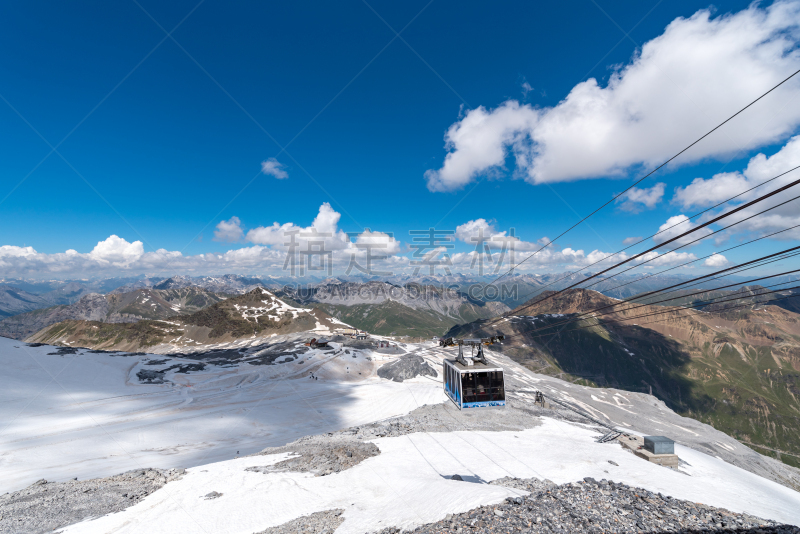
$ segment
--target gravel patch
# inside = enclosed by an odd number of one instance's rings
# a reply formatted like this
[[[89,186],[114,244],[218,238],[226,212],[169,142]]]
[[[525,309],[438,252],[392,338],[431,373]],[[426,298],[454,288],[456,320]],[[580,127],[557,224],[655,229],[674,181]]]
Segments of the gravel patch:
[[[168,382],[164,377],[167,372],[174,370],[178,373],[187,374],[191,372],[197,372],[205,370],[206,365],[202,363],[196,364],[176,364],[160,370],[153,370],[143,369],[137,372],[137,377],[142,384],[161,384]],[[153,363],[149,363],[146,365],[154,365]]]
[[[48,355],[68,355],[76,354],[80,348],[76,347],[57,347],[55,352],[48,353]]]
[[[301,517],[275,527],[271,527],[255,534],[295,534],[299,533],[308,534],[332,534],[344,520],[341,516],[344,510],[340,509],[328,510]]]
[[[377,445],[347,436],[333,434],[321,436],[307,436],[285,446],[265,449],[251,456],[268,455],[282,453],[292,453],[296,455],[270,466],[255,466],[245,470],[263,473],[269,473],[290,471],[295,472],[310,472],[318,476],[324,476],[346,470],[366,459],[378,455],[380,451]]]
[[[540,416],[545,416],[563,421],[587,423],[586,419],[568,410],[554,410],[541,408],[532,403],[519,402],[500,408],[490,408],[478,410],[460,410],[451,402],[433,405],[424,405],[408,414],[369,424],[353,427],[326,435],[331,436],[341,435],[350,436],[365,440],[381,437],[394,437],[419,432],[448,432],[468,430],[475,431],[518,431],[534,428],[541,424]],[[607,430],[598,427],[598,433],[606,434]]]
[[[41,480],[24,489],[0,496],[0,533],[43,533],[87,519],[121,511],[137,503],[145,497],[164,486],[167,482],[180,478],[185,470],[138,469],[110,477],[59,483]]]
[[[419,376],[427,376],[436,377],[437,373],[421,356],[412,354],[407,354],[390,363],[384,365],[378,369],[377,373],[379,377],[399,382]]]
[[[651,493],[647,490],[603,480],[599,482],[587,477],[583,482],[556,485],[549,481],[504,478],[491,483],[512,488],[529,494],[508,498],[504,503],[476,508],[465,513],[448,515],[444,520],[418,527],[408,532],[427,534],[460,532],[467,533],[515,533],[584,532],[588,533],[697,532],[800,533],[800,528],[704,505]],[[401,531],[396,528],[385,528],[377,534],[395,534]]]

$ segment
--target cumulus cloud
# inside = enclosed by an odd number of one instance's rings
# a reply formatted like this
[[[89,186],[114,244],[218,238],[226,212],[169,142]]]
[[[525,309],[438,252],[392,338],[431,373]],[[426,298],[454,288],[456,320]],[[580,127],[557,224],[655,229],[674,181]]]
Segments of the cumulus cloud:
[[[450,126],[445,136],[447,153],[443,166],[438,170],[429,170],[425,173],[428,189],[434,192],[456,190],[470,182],[478,175],[484,173],[492,174],[501,169],[505,161],[510,146],[517,158],[517,167],[524,170],[529,163],[528,158],[529,145],[528,134],[537,122],[540,112],[527,105],[521,105],[515,101],[510,101],[489,112],[482,106],[468,112],[464,118]]]
[[[116,276],[122,273],[216,273],[249,270],[257,267],[264,268],[277,263],[282,256],[261,246],[229,251],[223,254],[202,254],[194,256],[183,256],[181,252],[162,249],[152,252],[144,252],[140,241],[130,243],[115,234],[104,240],[99,242],[93,250],[87,253],[80,253],[71,249],[61,253],[41,253],[30,247],[0,246],[0,276],[14,277],[57,276]]]
[[[74,250],[52,254],[40,253],[32,247],[0,246],[0,277],[54,277],[119,276],[126,273],[140,273],[173,275],[177,273],[196,274],[216,274],[236,272],[254,272],[290,275],[286,267],[287,250],[283,247],[256,245],[242,247],[222,253],[207,253],[184,257],[181,252],[161,249],[139,255],[136,244],[109,238],[115,252],[109,252],[108,240],[100,241],[98,252],[80,253]],[[367,253],[372,259],[371,267],[376,271],[400,273],[411,273],[415,267],[403,253],[401,243],[388,233],[366,230],[356,235],[351,233],[352,240],[347,247],[333,250],[330,259],[334,271],[341,272],[354,265],[367,266]],[[455,272],[478,274],[479,260],[487,274],[509,267],[522,258],[507,251],[492,249],[489,253],[473,251],[454,253],[451,248],[439,247],[424,251],[425,259],[440,264],[435,271],[440,274],[445,263]],[[546,248],[515,270],[520,272],[543,268],[578,268],[599,262],[598,267],[606,266],[629,257],[623,253],[612,257],[611,253],[593,250]],[[660,258],[655,252],[647,258],[657,258],[652,265],[661,265],[685,258],[685,255],[667,254]],[[450,262],[446,261],[444,254],[450,255]],[[126,253],[132,246],[134,254]],[[422,274],[428,270],[422,266]]]
[[[616,199],[616,202],[620,204],[620,209],[632,212],[638,212],[645,208],[652,209],[660,202],[664,195],[666,183],[656,183],[653,187],[647,188],[638,188],[634,187]]]
[[[721,254],[715,253],[703,262],[704,266],[716,268],[723,267],[729,263],[727,259]]]
[[[322,204],[311,225],[306,227],[290,222],[255,228],[245,235],[252,244],[222,253],[207,253],[185,257],[181,252],[162,249],[145,253],[141,241],[129,242],[115,234],[99,242],[90,252],[82,253],[70,249],[62,253],[40,253],[32,247],[0,246],[0,277],[56,277],[119,276],[126,273],[167,274],[217,274],[235,272],[254,272],[290,275],[286,260],[292,249],[288,246],[290,235],[295,234],[298,265],[304,262],[303,253],[324,241],[324,250],[330,253],[326,262],[337,273],[354,269],[364,272],[359,266],[370,266],[373,274],[411,272],[419,265],[410,263],[411,257],[404,255],[402,243],[389,233],[368,229],[348,234],[338,227],[340,216],[329,204]],[[477,274],[481,266],[485,275],[509,267],[550,241],[546,238],[527,242],[507,231],[499,231],[485,219],[475,219],[458,226],[453,239],[468,244],[470,251],[462,252],[445,246],[422,250],[425,259],[439,264],[435,271],[440,274],[445,264],[455,272]],[[544,268],[580,268],[595,264],[601,268],[629,258],[627,254],[552,246],[540,251],[515,270],[521,272]],[[636,265],[650,260],[644,267],[679,264],[696,259],[693,254],[685,252],[651,253],[635,260]],[[470,238],[482,233],[485,238],[498,237],[506,240],[506,249],[500,241],[478,251]],[[226,236],[236,235],[236,228],[241,229],[241,221],[233,217],[219,228]],[[679,223],[674,232],[683,231],[688,222],[685,216],[681,215],[668,220],[662,228]],[[725,259],[721,257],[706,261],[707,266]],[[308,274],[325,274],[307,269]]]
[[[751,158],[746,168],[742,172],[720,173],[708,179],[696,178],[687,187],[677,189],[672,201],[684,207],[705,207],[713,205],[765,182],[797,166],[800,162],[800,136],[794,136],[778,152],[769,157],[762,153]],[[724,233],[723,239],[736,233],[751,232],[758,234],[766,234],[792,227],[800,223],[800,201],[794,201],[779,207],[778,205],[800,195],[800,187],[793,187],[724,219],[725,226],[741,222]],[[724,210],[729,210],[797,180],[800,176],[800,170],[796,170],[778,178],[764,186],[744,194],[722,208]],[[779,239],[800,239],[800,233],[796,229],[777,235]],[[762,215],[744,220],[771,207],[776,207]]]
[[[254,228],[247,232],[246,240],[255,244],[272,246],[282,249],[286,249],[292,246],[302,246],[304,250],[307,242],[324,240],[327,250],[341,250],[349,247],[349,239],[345,232],[338,228],[338,223],[342,215],[335,211],[327,201],[320,206],[318,214],[310,226],[302,227],[291,222],[283,223],[275,222],[270,226]]]
[[[676,216],[671,217],[663,224],[659,228],[659,234],[652,238],[655,243],[660,244],[695,228],[697,225],[691,222],[686,215],[681,214]],[[671,243],[671,246],[675,247],[687,244],[713,232],[707,226]],[[702,241],[698,241],[694,244],[698,244]]]
[[[696,207],[705,207],[717,204],[749,188],[748,180],[738,172],[716,174],[713,178],[706,180],[699,178],[694,179],[691,184],[683,188],[677,188],[672,201],[679,204],[685,209]]]
[[[143,256],[144,250],[142,242],[137,240],[131,243],[115,235],[111,235],[105,240],[99,242],[89,254],[89,257],[101,263],[109,263],[120,268],[129,265]]]
[[[284,179],[288,178],[288,174],[285,170],[285,166],[279,162],[274,158],[270,158],[261,163],[262,169],[263,174],[272,176],[278,179]]]
[[[628,64],[614,72],[604,88],[593,78],[579,84],[555,107],[539,109],[510,100],[491,110],[482,106],[467,112],[464,117],[449,127],[445,136],[447,154],[441,168],[424,173],[430,191],[456,191],[479,176],[501,173],[508,157],[512,155],[516,166],[514,175],[533,184],[620,175],[642,166],[651,167],[659,164],[800,67],[800,1],[779,1],[764,9],[756,3],[738,13],[712,17],[711,10],[701,10],[689,18],[677,18],[667,26],[663,34],[646,43]],[[743,113],[727,126],[702,141],[681,157],[681,163],[728,155],[742,149],[751,149],[775,142],[790,134],[800,123],[800,107],[787,104],[800,98],[800,82],[793,79],[758,104],[758,109]]]
[[[387,271],[387,265],[396,266],[397,260],[393,257],[401,252],[401,243],[390,234],[365,228],[361,233],[346,233],[338,225],[342,215],[325,202],[320,207],[317,215],[309,227],[304,227],[291,222],[283,223],[275,222],[270,226],[257,227],[247,232],[246,240],[255,244],[268,246],[273,250],[301,254],[307,251],[320,251],[331,252],[328,260],[334,268],[346,268],[354,262],[370,256],[369,262],[377,258],[377,262],[369,267],[381,271]],[[319,256],[313,260],[318,263]]]
[[[400,252],[400,242],[395,239],[392,235],[377,231],[372,231],[368,228],[360,234],[356,236],[355,245],[355,250],[365,250],[370,247],[375,250],[377,254],[396,254]]]
[[[456,238],[464,242],[473,242],[473,240],[480,236],[490,236],[496,233],[494,226],[482,218],[474,220],[471,220],[461,225],[457,226],[455,233]]]
[[[0,247],[0,258],[4,257],[11,258],[18,258],[33,257],[38,254],[34,248],[29,246],[25,247],[21,247],[10,245],[4,245]]]
[[[641,235],[637,237],[629,237],[624,239],[623,241],[623,245],[630,245],[638,242],[642,240],[642,239]]]
[[[495,226],[484,219],[480,218],[457,226],[455,233],[455,238],[474,247],[478,247],[483,251],[490,249],[513,249],[517,251],[527,251],[536,250],[550,241],[546,237],[541,239],[537,243],[527,242],[522,240],[513,234],[514,230],[513,228],[508,231],[498,231]]]
[[[634,261],[637,263],[645,264],[645,268],[682,264],[687,262],[696,260],[697,258],[693,253],[681,252],[670,252],[663,254],[653,251],[638,258]]]
[[[241,227],[241,222],[239,218],[234,216],[227,221],[220,221],[216,227],[214,234],[214,240],[224,242],[237,242],[242,240],[244,236],[244,233]]]

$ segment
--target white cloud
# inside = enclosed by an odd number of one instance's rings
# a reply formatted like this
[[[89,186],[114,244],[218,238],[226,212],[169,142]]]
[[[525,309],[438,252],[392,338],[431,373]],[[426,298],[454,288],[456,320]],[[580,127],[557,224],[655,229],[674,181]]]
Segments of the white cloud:
[[[646,263],[646,268],[680,264],[698,259],[694,254],[685,252],[670,252],[663,254],[654,251],[634,260],[638,263]]]
[[[497,266],[497,262],[508,267],[530,256],[528,260],[515,270],[523,271],[541,267],[565,266],[569,268],[582,267],[597,264],[598,268],[627,259],[628,255],[624,253],[615,254],[598,250],[593,250],[587,253],[581,249],[566,248],[561,249],[553,245],[543,249],[550,241],[547,237],[540,238],[535,242],[525,241],[516,236],[510,236],[507,231],[498,232],[494,225],[481,218],[457,226],[455,235],[457,239],[473,247],[477,246],[481,235],[491,251],[488,255],[485,248],[452,254],[453,265],[457,267],[474,267],[476,256],[483,255],[485,265]],[[534,251],[535,255],[529,256]]]
[[[693,207],[705,207],[717,204],[749,188],[747,179],[739,173],[721,173],[708,180],[697,178],[693,180],[691,184],[683,188],[677,188],[672,201],[679,204],[685,209]]]
[[[117,251],[102,258],[93,251],[89,253],[79,253],[73,250],[52,254],[39,253],[31,247],[0,246],[0,277],[60,277],[119,276],[126,273],[139,273],[173,275],[177,273],[196,274],[216,274],[237,272],[260,273],[271,273],[288,276],[290,272],[284,270],[287,250],[283,247],[256,245],[243,247],[222,253],[208,253],[185,257],[181,252],[161,249],[136,256],[139,252],[126,256],[124,251],[138,248],[136,244],[109,238]],[[415,266],[410,265],[408,256],[401,255],[401,243],[386,233],[367,230],[357,235],[348,247],[332,250],[332,265],[336,273],[344,271],[354,259],[361,265],[365,265],[366,250],[357,244],[386,244],[372,249],[373,267],[377,271],[411,272]],[[624,253],[613,256],[609,253],[596,250],[587,253],[583,250],[568,248],[560,250],[550,247],[541,251],[516,270],[522,272],[540,268],[571,268],[584,267],[599,261],[598,268],[629,258]],[[427,258],[434,261],[446,254],[451,254],[453,272],[477,274],[476,256],[483,256],[485,272],[490,274],[499,265],[506,268],[521,260],[523,256],[516,252],[516,256],[494,249],[487,255],[472,251],[454,253],[453,249],[439,247],[425,252]],[[675,255],[667,254],[653,262],[654,265],[667,264]],[[375,260],[375,256],[386,256],[385,260]],[[324,272],[309,272],[309,274],[324,275]],[[104,248],[109,240],[99,242]],[[107,258],[124,261],[111,262]],[[658,257],[654,252],[650,257]]]
[[[718,267],[723,267],[728,264],[728,260],[721,254],[715,253],[704,261],[703,263],[705,266],[717,268]]]
[[[339,250],[348,248],[349,240],[344,231],[338,229],[338,222],[342,215],[336,211],[326,202],[320,206],[317,216],[309,227],[302,227],[290,222],[282,224],[275,222],[270,226],[254,228],[246,233],[246,240],[255,244],[272,246],[283,249],[288,249],[293,240],[302,250],[306,250],[306,242],[324,240],[327,250]]]
[[[471,181],[479,174],[489,172],[502,167],[507,155],[507,148],[511,146],[518,157],[517,166],[523,169],[528,163],[526,155],[526,137],[538,120],[539,111],[510,100],[491,112],[482,107],[469,111],[463,119],[450,126],[445,136],[448,152],[441,170],[427,170],[425,174],[429,191],[446,191],[459,189]]]
[[[94,249],[89,253],[89,257],[100,262],[105,262],[110,263],[118,267],[126,266],[139,259],[144,253],[143,245],[141,241],[127,242],[126,240],[115,235],[111,235],[106,240],[98,242]]]
[[[38,254],[34,248],[29,246],[25,247],[21,247],[9,245],[0,246],[0,258],[4,257],[33,257]]]
[[[241,227],[241,222],[239,218],[234,216],[227,221],[220,221],[216,227],[214,234],[214,240],[224,242],[237,242],[242,240],[244,236],[244,233]]]
[[[672,201],[686,208],[711,206],[754,187],[795,167],[800,163],[800,136],[794,136],[778,152],[769,157],[762,153],[751,158],[746,168],[742,172],[720,173],[708,179],[697,178],[684,188],[677,189]],[[800,187],[793,187],[770,198],[726,218],[720,224],[728,226],[738,221],[744,221],[720,235],[721,240],[736,233],[751,232],[765,234],[788,228],[800,224],[800,201],[794,201],[746,221],[744,219],[800,195]],[[722,208],[729,211],[742,203],[751,201],[800,178],[800,169],[773,180],[767,185],[744,194]],[[800,232],[795,230],[780,234],[777,238],[784,239],[800,239]]]
[[[354,249],[359,250],[366,250],[367,247],[372,248],[374,254],[381,255],[392,254],[396,254],[400,252],[400,242],[393,237],[386,233],[375,231],[374,232],[369,229],[365,229],[365,231],[358,235],[355,242]]]
[[[321,205],[318,213],[309,227],[303,227],[291,222],[285,223],[274,222],[271,226],[255,228],[246,233],[246,240],[255,244],[269,246],[271,250],[282,251],[284,254],[293,250],[298,253],[311,250],[322,250],[332,252],[330,259],[334,268],[347,267],[353,259],[365,258],[369,247],[371,257],[386,257],[372,265],[378,271],[385,271],[388,264],[396,265],[396,261],[393,257],[401,252],[401,243],[388,233],[373,231],[368,228],[357,234],[347,234],[337,226],[342,216],[326,202]],[[302,257],[297,260],[303,262]]]
[[[456,238],[466,243],[472,243],[479,236],[490,236],[496,233],[495,227],[482,218],[481,217],[480,219],[472,220],[456,227],[455,234]]]
[[[263,271],[273,268],[280,270],[283,264],[283,253],[258,246],[242,248],[228,251],[223,254],[207,253],[194,256],[183,256],[181,252],[162,249],[152,252],[143,252],[140,241],[130,243],[114,235],[101,242],[89,253],[80,253],[74,250],[50,254],[37,252],[31,247],[0,246],[0,277],[63,277],[118,276],[124,273],[174,274],[179,273],[194,273],[207,274],[237,272],[251,272],[255,269]]]
[[[525,79],[522,84],[521,86],[523,95],[523,98],[527,98],[528,93],[530,93],[534,89]]]
[[[638,242],[642,240],[642,239],[641,235],[637,237],[629,237],[624,239],[622,243],[624,244],[622,245],[630,245]]]
[[[652,209],[660,202],[664,195],[666,183],[658,183],[649,188],[638,188],[634,187],[619,197],[615,202],[621,203],[620,208],[626,211],[637,212],[644,208],[648,209]]]
[[[562,266],[566,268],[572,268],[583,267],[597,263],[598,268],[629,258],[625,253],[616,254],[595,250],[588,253],[580,249],[576,250],[568,247],[560,250],[552,248],[547,248],[540,251],[515,270],[520,272],[527,271],[542,267],[549,267]],[[463,269],[476,268],[474,263],[476,256],[484,256],[484,266],[490,271],[495,268],[498,262],[507,268],[529,255],[527,253],[523,256],[518,254],[512,255],[508,252],[504,255],[500,251],[489,254],[473,251],[467,252],[458,252],[451,255],[453,264],[456,268]]]
[[[71,249],[63,253],[48,254],[38,252],[32,247],[0,246],[0,277],[73,276],[103,275],[117,276],[123,273],[173,274],[180,273],[211,274],[238,272],[270,272],[289,276],[290,272],[284,269],[290,236],[283,232],[296,232],[298,266],[305,259],[300,252],[314,249],[308,245],[324,240],[324,249],[331,252],[332,268],[340,270],[346,268],[353,257],[357,259],[366,255],[366,250],[358,245],[375,244],[371,256],[389,256],[374,262],[375,269],[399,271],[398,267],[406,258],[398,259],[397,254],[401,252],[401,243],[386,233],[367,229],[352,237],[355,243],[338,225],[341,215],[324,202],[310,227],[302,227],[290,222],[282,224],[275,222],[272,226],[255,228],[246,234],[246,239],[255,245],[231,250],[224,253],[209,253],[187,256],[178,251],[159,250],[145,253],[141,240],[131,243],[115,235],[99,242],[90,253],[80,253]],[[218,224],[215,236],[221,240],[242,239],[241,221],[236,217]],[[320,275],[325,271],[308,273]]]
[[[527,242],[522,240],[518,237],[513,235],[512,231],[497,231],[494,225],[488,222],[485,219],[481,218],[457,226],[455,233],[455,238],[473,247],[480,247],[485,251],[485,245],[490,249],[508,249],[512,248],[517,251],[530,251],[539,249],[541,246],[546,245],[549,241],[546,237],[539,240],[538,243]]]
[[[288,178],[288,174],[285,170],[285,166],[277,161],[278,160],[274,158],[270,158],[261,163],[262,167],[262,173],[266,175],[270,175],[278,179],[284,179]]]
[[[501,171],[508,155],[514,155],[517,176],[531,183],[540,183],[622,175],[639,166],[652,167],[659,164],[800,67],[799,29],[800,1],[783,1],[762,9],[756,2],[741,12],[712,18],[710,10],[700,10],[690,18],[676,18],[660,36],[644,44],[640,52],[627,65],[613,74],[604,88],[594,78],[576,85],[556,107],[539,109],[510,100],[491,110],[481,107],[471,110],[448,129],[445,136],[447,153],[442,168],[425,172],[430,191],[457,190],[483,174],[491,176]],[[791,133],[800,122],[800,106],[790,105],[800,97],[800,82],[793,79],[716,133],[703,140],[680,158],[681,163],[728,155],[742,149],[750,149],[776,142]]]
[[[657,244],[663,243],[696,227],[697,225],[691,222],[687,216],[683,214],[671,217],[663,224],[659,228],[659,234],[653,237],[653,241]],[[707,227],[705,227],[671,243],[670,246],[675,247],[687,244],[713,232]],[[698,241],[694,244],[698,244],[702,241]]]

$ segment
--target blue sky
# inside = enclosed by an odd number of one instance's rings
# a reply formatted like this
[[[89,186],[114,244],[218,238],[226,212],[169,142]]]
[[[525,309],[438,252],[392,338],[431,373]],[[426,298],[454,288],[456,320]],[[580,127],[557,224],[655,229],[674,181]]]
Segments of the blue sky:
[[[87,255],[112,234],[149,252],[160,249],[192,256],[269,245],[247,240],[246,231],[278,223],[309,227],[325,201],[340,215],[337,230],[392,232],[405,252],[410,229],[451,229],[482,218],[498,232],[512,228],[527,243],[555,236],[630,184],[664,155],[675,152],[772,85],[773,78],[797,62],[796,49],[777,55],[771,74],[721,96],[682,84],[679,72],[660,85],[666,103],[702,116],[713,102],[723,101],[700,124],[668,125],[673,134],[659,138],[660,126],[647,129],[647,148],[619,139],[618,170],[591,168],[580,176],[559,170],[524,180],[512,144],[504,144],[505,167],[468,162],[470,170],[437,190],[425,176],[442,168],[446,155],[471,150],[445,146],[445,132],[481,106],[490,114],[511,100],[534,113],[558,106],[579,83],[594,77],[603,88],[612,74],[629,65],[644,43],[660,37],[671,22],[710,7],[704,2],[615,2],[551,3],[371,2],[222,3],[215,0],[161,3],[12,3],[2,6],[0,72],[2,164],[0,174],[0,246],[34,248],[37,255],[54,255],[70,249]],[[751,111],[768,134],[740,143],[737,132],[754,127],[752,121],[730,124],[730,142],[646,180],[641,187],[665,183],[663,200],[628,212],[616,204],[607,208],[558,242],[562,248],[615,252],[627,237],[653,234],[669,217],[697,212],[671,201],[674,189],[718,173],[742,170],[755,154],[776,154],[797,131],[797,118],[783,105],[799,87],[793,83],[773,101]],[[0,277],[74,275],[54,268],[55,257],[31,263],[0,264]],[[237,216],[244,233],[238,242],[214,240],[216,225]],[[554,157],[560,161],[594,158],[577,140]],[[157,264],[140,265],[108,256],[108,269],[158,271]],[[715,2],[712,18],[747,9],[747,2]],[[289,177],[280,179],[258,172],[268,158],[275,158]],[[787,248],[770,241],[747,249],[747,255]],[[708,243],[691,249],[698,257],[729,245]],[[796,26],[772,25],[790,42],[796,42]],[[239,272],[263,272],[259,265],[233,265]],[[660,145],[640,160],[625,155]],[[724,70],[702,87],[714,87],[728,72]],[[57,152],[43,158],[67,135]],[[564,265],[552,264],[541,270],[560,270]],[[455,251],[471,249],[460,242]]]

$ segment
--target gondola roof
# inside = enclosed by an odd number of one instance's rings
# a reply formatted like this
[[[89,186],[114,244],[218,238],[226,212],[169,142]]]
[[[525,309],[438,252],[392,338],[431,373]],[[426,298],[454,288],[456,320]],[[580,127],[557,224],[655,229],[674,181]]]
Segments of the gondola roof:
[[[502,367],[491,362],[487,364],[476,361],[471,366],[466,366],[454,359],[446,359],[444,360],[460,371],[468,372],[495,371],[503,371]]]

